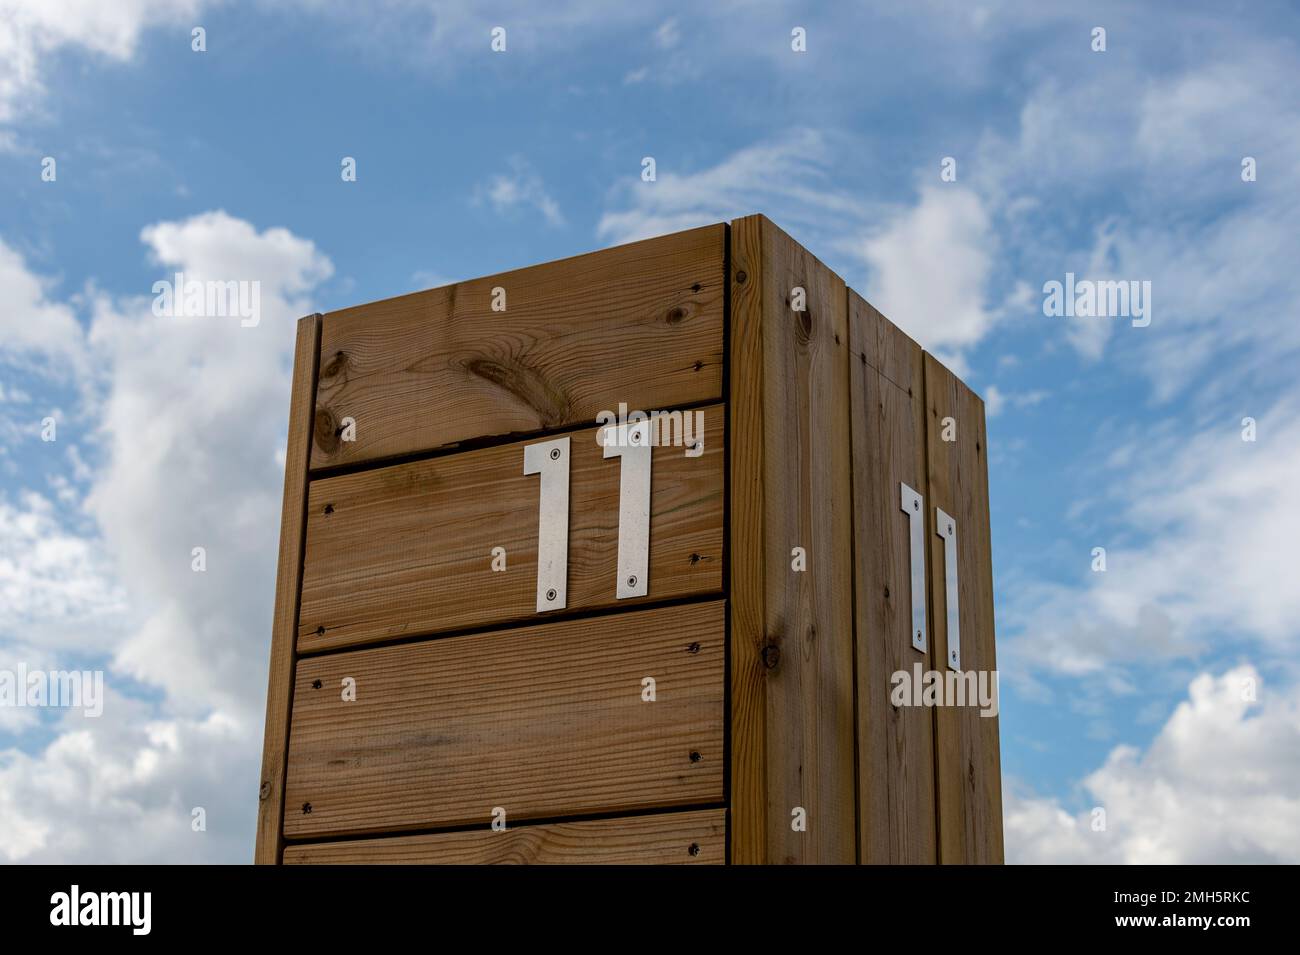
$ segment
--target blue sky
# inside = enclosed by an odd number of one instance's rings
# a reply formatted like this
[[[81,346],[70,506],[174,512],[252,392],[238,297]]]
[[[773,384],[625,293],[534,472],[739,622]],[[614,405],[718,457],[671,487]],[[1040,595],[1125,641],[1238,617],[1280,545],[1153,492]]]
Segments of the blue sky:
[[[758,211],[768,214],[970,383],[987,400],[1008,859],[1012,861],[1300,861],[1300,595],[1293,553],[1300,534],[1300,300],[1298,14],[1284,3],[1106,3],[716,4],[227,2],[144,0],[107,6],[0,0],[0,594],[0,666],[105,667],[110,691],[104,715],[0,708],[0,857],[12,861],[249,860],[251,853],[293,324],[296,317]],[[161,319],[150,314],[151,285],[180,269],[197,276],[261,281],[262,323]],[[1066,276],[1151,282],[1151,319],[1045,317],[1042,286]],[[209,571],[191,572],[191,547],[207,548]],[[342,157],[357,159],[357,182],[341,181]],[[506,52],[489,49],[493,26],[506,27]],[[641,181],[642,157],[656,158],[657,181]],[[206,29],[206,53],[190,49],[193,27]],[[793,28],[807,30],[807,52],[791,50]],[[43,157],[57,160],[57,180],[41,181]],[[191,830],[193,807],[205,808],[207,831]],[[943,157],[956,159],[956,181],[940,178]],[[1106,572],[1090,569],[1097,546],[1107,548]],[[1091,828],[1094,807],[1107,809],[1106,831]],[[57,440],[40,440],[45,418],[56,419]],[[1242,418],[1256,419],[1256,440],[1242,440]],[[1242,181],[1242,158],[1255,159],[1256,180]]]

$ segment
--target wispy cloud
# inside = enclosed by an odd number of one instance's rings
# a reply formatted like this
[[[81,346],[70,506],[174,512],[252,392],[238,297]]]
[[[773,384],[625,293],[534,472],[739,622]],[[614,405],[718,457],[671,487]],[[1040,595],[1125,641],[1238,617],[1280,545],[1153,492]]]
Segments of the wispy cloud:
[[[558,203],[550,194],[537,171],[525,160],[520,157],[510,159],[510,172],[493,176],[479,189],[477,195],[480,201],[487,201],[497,213],[504,214],[513,213],[522,208],[531,208],[540,213],[547,223],[556,227],[564,225],[565,220]]]
[[[0,123],[12,120],[25,102],[29,103],[43,90],[43,80],[51,56],[64,48],[78,48],[119,61],[131,59],[141,34],[148,27],[164,24],[191,24],[202,5],[199,0],[134,0],[128,3],[59,3],[46,0],[0,0]]]
[[[1097,539],[1080,548],[1078,577],[1074,583],[1019,581],[999,613],[1003,638],[1000,664],[1081,676],[1109,667],[1198,655],[1211,635],[1222,634],[1276,651],[1295,644],[1300,609],[1300,589],[1293,586],[1293,542],[1300,537],[1300,406],[1289,400],[1258,411],[1256,441],[1242,440],[1241,414],[1223,419],[1201,432],[1156,434],[1143,430],[1115,448],[1110,461],[1097,470],[1097,484],[1113,489],[1095,497],[1085,506],[1109,517],[1107,524],[1122,528],[1120,540]],[[1092,572],[1089,552],[1095,546],[1107,546],[1106,571]]]

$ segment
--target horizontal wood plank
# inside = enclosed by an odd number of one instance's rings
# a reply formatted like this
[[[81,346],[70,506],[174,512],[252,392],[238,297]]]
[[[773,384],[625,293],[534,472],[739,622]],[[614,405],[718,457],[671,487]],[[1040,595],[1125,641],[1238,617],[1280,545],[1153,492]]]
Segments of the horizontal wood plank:
[[[287,839],[413,829],[489,825],[498,806],[508,821],[707,804],[723,800],[724,601],[716,601],[306,658],[297,666],[289,750],[284,832]],[[643,702],[643,679],[654,678],[656,700]],[[343,700],[346,679],[355,680],[355,701]]]
[[[623,402],[645,411],[721,399],[722,385],[725,224],[719,224],[329,313],[323,319],[312,462],[313,469],[369,462],[492,436],[529,433],[578,425]],[[504,310],[493,310],[494,296],[504,295]],[[348,417],[355,425],[354,441],[344,431]]]
[[[514,827],[499,832],[488,829],[298,845],[285,849],[285,864],[536,864],[604,864],[609,865],[720,864],[725,861],[725,809],[713,809]]]
[[[540,477],[523,473],[525,441],[506,445],[313,481],[310,486],[306,551],[299,622],[299,651],[309,652],[437,632],[552,618],[537,613],[537,548]],[[648,595],[619,601],[616,594],[621,458],[604,458],[594,429],[571,434],[570,500],[567,611],[634,606],[639,602],[721,592],[723,559],[724,407],[712,406],[686,413],[702,415],[705,447],[698,457],[687,456],[683,447],[661,445],[653,451]],[[506,570],[493,572],[493,548],[505,548]]]

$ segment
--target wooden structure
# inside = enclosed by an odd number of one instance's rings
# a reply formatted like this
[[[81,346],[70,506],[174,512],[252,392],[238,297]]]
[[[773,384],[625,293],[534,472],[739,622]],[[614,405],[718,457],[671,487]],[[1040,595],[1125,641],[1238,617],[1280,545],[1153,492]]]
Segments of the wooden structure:
[[[984,417],[980,399],[768,219],[754,216],[300,320],[293,383],[256,851],[257,862],[855,863],[1001,862],[1002,834],[997,720],[972,705],[898,705],[895,674],[995,671]],[[619,408],[659,414],[655,433]]]

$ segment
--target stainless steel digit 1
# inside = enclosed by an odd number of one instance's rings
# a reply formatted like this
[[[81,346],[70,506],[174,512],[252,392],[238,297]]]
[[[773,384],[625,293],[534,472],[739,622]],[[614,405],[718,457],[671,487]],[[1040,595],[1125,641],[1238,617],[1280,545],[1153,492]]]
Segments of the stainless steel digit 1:
[[[909,516],[910,544],[910,559],[911,641],[914,648],[924,653],[927,649],[925,544],[924,525],[925,514],[922,496],[904,483],[900,483],[900,507]]]
[[[647,420],[607,427],[602,430],[603,457],[621,457],[620,501],[616,598],[623,599],[646,596],[648,591],[650,513],[652,461],[651,420]]]
[[[566,596],[569,514],[570,439],[566,436],[524,447],[524,475],[540,474],[539,514],[538,523],[536,611],[540,612],[565,609]]]
[[[936,532],[944,541],[946,610],[947,664],[948,668],[955,671],[961,671],[959,611],[959,596],[956,521],[941,509],[936,507]]]

